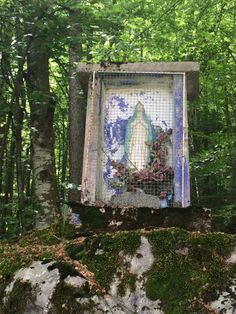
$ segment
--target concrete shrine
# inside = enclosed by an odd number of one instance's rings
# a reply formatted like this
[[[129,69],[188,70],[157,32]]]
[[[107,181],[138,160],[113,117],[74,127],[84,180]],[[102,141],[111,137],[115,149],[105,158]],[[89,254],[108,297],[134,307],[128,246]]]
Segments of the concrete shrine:
[[[109,206],[125,206],[159,208],[175,206],[186,207],[190,205],[188,146],[187,100],[194,100],[198,98],[199,82],[199,64],[192,62],[158,62],[156,63],[131,63],[116,65],[78,64],[78,75],[82,86],[88,86],[87,108],[82,183],[82,202],[91,205],[101,202]]]

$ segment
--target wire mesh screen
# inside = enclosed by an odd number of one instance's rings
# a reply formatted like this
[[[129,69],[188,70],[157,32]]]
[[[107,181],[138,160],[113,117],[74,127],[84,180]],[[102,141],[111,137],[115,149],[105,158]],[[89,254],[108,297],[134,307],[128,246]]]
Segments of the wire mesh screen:
[[[173,183],[174,175],[173,166],[174,162],[173,133],[175,128],[174,121],[173,76],[168,74],[100,73],[101,81],[100,99],[101,117],[101,131],[100,142],[101,152],[100,156],[101,172],[99,176],[100,184],[100,192],[99,199],[112,205],[141,206],[165,207],[173,205],[174,188]]]

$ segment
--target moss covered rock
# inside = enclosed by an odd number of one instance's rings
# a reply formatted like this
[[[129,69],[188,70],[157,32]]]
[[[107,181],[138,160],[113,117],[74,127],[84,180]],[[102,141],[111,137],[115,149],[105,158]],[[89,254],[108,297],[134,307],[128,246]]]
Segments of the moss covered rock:
[[[148,231],[143,230],[102,234],[65,241],[53,241],[54,235],[51,230],[49,237],[35,234],[27,239],[22,238],[16,243],[8,244],[3,242],[0,247],[0,291],[1,295],[0,314],[47,313],[51,314],[94,313],[157,313],[178,314],[233,313],[234,309],[236,285],[236,260],[235,255],[236,237],[222,233],[209,233],[189,232],[182,229],[171,228]],[[20,306],[15,306],[20,301]],[[48,244],[44,241],[50,240]]]

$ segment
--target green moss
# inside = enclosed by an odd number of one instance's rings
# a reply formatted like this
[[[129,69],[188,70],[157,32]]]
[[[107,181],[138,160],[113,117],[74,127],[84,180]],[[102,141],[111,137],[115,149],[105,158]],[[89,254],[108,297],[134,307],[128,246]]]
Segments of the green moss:
[[[63,280],[70,275],[71,276],[77,276],[81,274],[77,271],[75,269],[73,266],[67,263],[59,261],[56,262],[52,264],[53,265],[48,266],[48,270],[50,271],[57,268],[59,271],[60,276],[61,280]]]
[[[137,277],[136,275],[129,272],[126,272],[123,277],[120,284],[119,283],[118,290],[118,294],[123,297],[128,289],[132,292],[134,292],[136,288],[136,281]]]
[[[193,235],[191,238],[191,248],[196,257],[199,256],[199,252],[202,255],[206,254],[206,258],[208,256],[215,255],[213,254],[219,255],[223,257],[227,257],[232,251],[236,243],[236,238],[233,236],[222,233],[209,233],[207,234],[202,234],[194,237]],[[195,252],[193,251],[196,250]]]
[[[199,289],[208,281],[207,275],[203,274],[202,275],[193,277],[194,271],[193,267],[191,267],[191,264],[183,263],[177,258],[173,258],[165,261],[162,265],[155,264],[150,272],[147,277],[146,290],[147,297],[153,300],[161,299],[163,307],[165,313],[177,314],[178,313],[185,314],[189,303],[189,298],[199,295],[198,294]]]
[[[45,248],[40,249],[40,245],[44,245],[47,243],[53,244],[55,239],[52,235],[51,231],[47,230],[48,231],[42,230],[44,231],[35,231],[18,239],[17,242],[10,245],[8,243],[2,242],[0,244],[0,275],[7,280],[13,277],[13,274],[19,269],[23,267],[27,267],[35,260],[51,261],[54,258],[53,253],[48,250],[45,250]],[[46,233],[49,232],[49,235]],[[58,239],[55,240],[58,242]],[[37,249],[34,248],[37,247]]]
[[[35,294],[29,282],[22,282],[19,280],[17,280],[14,285],[13,289],[8,297],[7,303],[0,308],[1,309],[1,313],[8,314],[14,314],[12,313],[23,314],[25,311],[26,307],[29,303],[33,303],[36,299]]]
[[[178,229],[172,228],[170,229],[164,229],[153,231],[147,233],[148,240],[149,240],[152,246],[152,249],[154,256],[166,255],[166,253],[170,253],[175,250],[185,246],[188,245],[189,241],[189,233],[182,229]]]
[[[71,240],[75,239],[80,236],[80,230],[81,226],[70,224],[67,220],[65,221],[62,219],[60,219],[60,221],[59,219],[55,225],[54,223],[53,230],[57,238],[62,239]]]
[[[203,308],[199,313],[199,304],[194,301],[201,298],[205,303],[214,298],[212,292],[222,291],[230,285],[230,281],[233,273],[236,274],[235,270],[226,265],[225,260],[236,244],[236,238],[231,236],[217,233],[202,234],[192,233],[177,229],[166,230],[163,230],[150,232],[147,236],[152,245],[155,261],[151,269],[147,272],[146,291],[147,297],[153,300],[161,299],[163,310],[167,314],[204,313]],[[182,248],[187,248],[187,253],[181,253]]]
[[[85,312],[94,313],[93,309],[96,307],[93,301],[89,299],[92,295],[87,283],[80,288],[77,288],[67,285],[61,281],[57,286],[54,292],[53,296],[51,300],[52,304],[48,314],[76,314],[81,313],[81,314]],[[75,300],[78,298],[83,298],[89,300],[85,304],[81,304]]]
[[[16,251],[14,247],[7,247],[1,255],[0,253],[0,278],[7,281],[11,280],[15,272],[19,269],[24,266],[24,267],[28,265],[29,259],[28,261],[28,256],[24,255],[19,255],[17,251]]]
[[[95,275],[96,280],[98,281],[100,285],[107,289],[108,289],[115,273],[118,267],[122,265],[122,260],[118,255],[121,250],[126,254],[133,255],[137,249],[140,245],[140,235],[136,232],[132,232],[126,233],[122,232],[111,235],[110,234],[87,238],[83,245],[84,246],[69,246],[67,249],[68,254],[73,258],[78,258],[83,263],[87,265],[90,271],[92,271]],[[99,254],[97,254],[97,250],[101,250]],[[76,249],[78,251],[76,254]]]
[[[43,265],[44,264],[51,262],[53,260],[54,256],[52,253],[53,252],[45,251],[44,253],[39,256],[38,255],[38,259],[42,261]]]
[[[55,245],[60,243],[61,242],[60,238],[57,237],[53,229],[52,228],[50,229],[36,230],[32,231],[27,234],[26,234],[18,240],[18,244],[23,247],[35,244],[44,245]]]
[[[67,253],[72,259],[79,260],[82,258],[85,253],[86,247],[86,245],[82,244],[77,245],[73,244],[69,244],[66,248],[66,251]]]
[[[180,229],[171,228],[155,230],[148,232],[143,231],[121,232],[90,237],[86,238],[82,244],[75,244],[69,240],[66,252],[71,258],[78,260],[87,266],[89,270],[95,274],[95,278],[102,287],[109,289],[112,280],[118,269],[121,269],[124,274],[118,289],[120,296],[124,295],[127,289],[134,291],[136,279],[135,275],[129,273],[129,266],[119,254],[122,250],[125,255],[134,255],[140,244],[140,236],[143,235],[147,237],[151,245],[155,260],[150,270],[144,274],[146,281],[145,287],[147,297],[153,300],[161,299],[163,310],[166,314],[204,313],[201,302],[206,304],[214,299],[217,291],[222,291],[229,287],[231,278],[236,275],[236,266],[226,264],[225,260],[236,245],[236,237],[220,233],[213,233],[205,234],[188,232]],[[35,244],[50,245],[60,242],[51,229],[34,232],[25,236],[17,242],[20,246],[10,246],[6,243],[0,244],[0,274],[1,278],[0,287],[0,292],[2,296],[6,286],[10,281],[15,271],[23,266],[27,266],[35,256],[39,256],[38,251],[33,250]],[[50,314],[82,313],[87,310],[91,314],[94,303],[79,304],[75,298],[88,298],[92,295],[88,285],[78,289],[66,286],[62,281],[58,286],[53,297],[54,304]],[[7,312],[0,303],[0,313],[13,313],[15,304],[13,298],[18,299],[23,298],[23,294],[32,299],[34,294],[30,287],[25,286],[18,293],[15,289],[9,299]],[[69,275],[73,276],[79,274],[73,267],[62,261],[57,261],[49,269],[58,268],[61,276],[61,281]],[[41,259],[45,261],[53,260],[54,256],[51,252],[42,250]],[[26,304],[21,302],[22,309]],[[21,254],[16,250],[22,250]]]
[[[80,212],[80,216],[82,223],[82,228],[85,229],[93,230],[98,229],[104,229],[107,225],[107,221],[106,223],[105,218],[98,208],[92,207],[84,207]]]

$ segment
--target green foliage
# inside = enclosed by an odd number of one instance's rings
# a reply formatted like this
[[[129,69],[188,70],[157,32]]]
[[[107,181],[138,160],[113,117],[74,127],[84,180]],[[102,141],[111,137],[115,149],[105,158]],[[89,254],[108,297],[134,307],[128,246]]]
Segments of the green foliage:
[[[220,231],[222,231],[232,233],[236,233],[236,206],[234,205],[230,205],[226,206],[218,207],[216,210],[215,209],[212,215],[212,226],[213,230]]]
[[[30,204],[25,206],[24,210],[20,212],[18,210],[18,205],[15,201],[14,203],[4,204],[0,203],[0,239],[5,238],[9,239],[20,235],[25,232],[34,228],[36,220],[37,214],[41,211],[40,207],[34,204]]]
[[[67,204],[63,204],[61,207],[61,215],[62,219],[61,232],[63,236],[65,233],[65,228],[66,222],[69,216],[71,210],[69,206]]]
[[[80,231],[79,227],[76,226],[72,224],[68,223],[68,220],[66,223],[63,228],[63,225],[61,221],[61,220],[59,220],[54,227],[55,232],[55,236],[56,236],[61,239],[66,239],[71,240],[77,238],[79,235],[80,237]]]
[[[210,1],[206,2],[202,0],[166,1],[149,0],[85,1],[60,0],[55,2],[41,1],[8,1],[2,0],[0,4],[1,19],[0,26],[0,49],[1,53],[0,86],[0,147],[4,147],[3,156],[0,152],[0,200],[1,206],[0,227],[0,236],[9,237],[23,233],[34,226],[35,218],[35,206],[32,197],[33,184],[32,177],[31,142],[31,132],[38,132],[30,127],[30,115],[29,100],[35,98],[42,103],[37,109],[43,110],[42,94],[29,93],[29,79],[27,75],[26,57],[36,36],[40,36],[42,40],[39,47],[43,53],[49,48],[50,60],[49,74],[50,78],[51,98],[56,105],[54,119],[56,171],[61,200],[64,204],[68,195],[63,183],[68,181],[68,146],[69,62],[68,57],[69,47],[79,47],[77,59],[83,62],[94,62],[185,61],[197,61],[201,64],[200,95],[198,102],[189,104],[191,183],[192,203],[214,207],[213,214],[224,208],[226,213],[236,202],[236,119],[235,98],[236,92],[235,81],[236,77],[235,4],[234,0]],[[15,146],[17,141],[15,128],[19,123],[21,127],[22,143],[22,154],[21,159],[24,178],[23,187],[25,206],[20,209],[18,194],[19,186],[18,173],[16,169]],[[3,131],[9,116],[11,121],[5,145],[1,142]],[[19,120],[19,109],[22,109],[22,121]],[[78,88],[78,93],[83,94],[82,88]],[[93,222],[99,224],[99,217]],[[77,31],[71,35],[73,28]],[[19,94],[18,101],[15,96]]]

